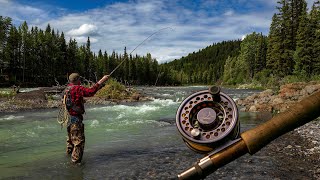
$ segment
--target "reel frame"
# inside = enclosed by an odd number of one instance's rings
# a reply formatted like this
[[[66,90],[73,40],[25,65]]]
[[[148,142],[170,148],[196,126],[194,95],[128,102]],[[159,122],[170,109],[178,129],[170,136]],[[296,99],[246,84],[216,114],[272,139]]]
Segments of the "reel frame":
[[[176,125],[186,144],[191,149],[199,153],[208,153],[239,137],[240,131],[240,124],[238,118],[238,110],[236,105],[232,98],[220,91],[220,87],[213,86],[206,90],[196,92],[187,97],[180,105],[176,114]]]

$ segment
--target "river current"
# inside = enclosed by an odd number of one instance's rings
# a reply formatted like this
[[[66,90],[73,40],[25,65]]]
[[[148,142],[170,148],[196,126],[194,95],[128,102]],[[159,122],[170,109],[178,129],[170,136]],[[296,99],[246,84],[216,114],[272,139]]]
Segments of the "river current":
[[[84,119],[86,140],[84,157],[81,165],[74,165],[70,163],[70,158],[65,155],[66,128],[61,128],[57,121],[58,109],[52,109],[0,114],[0,179],[167,179],[174,178],[178,174],[187,169],[203,155],[195,153],[186,147],[175,125],[175,117],[176,111],[182,101],[193,92],[208,88],[203,86],[194,86],[192,87],[136,87],[147,95],[155,98],[151,101],[141,102],[118,105],[100,106],[86,106],[86,112]],[[234,179],[239,179],[236,174],[228,175],[229,170],[239,172],[245,164],[240,164],[236,161],[209,176],[208,179]],[[241,131],[247,130],[261,123],[260,116],[255,113],[248,113],[240,112]],[[255,90],[221,89],[234,99],[247,96],[258,91]],[[268,175],[259,173],[248,173],[240,176],[244,179],[268,179]],[[272,163],[266,160],[257,170],[272,167]],[[254,161],[259,161],[265,157],[255,156]]]

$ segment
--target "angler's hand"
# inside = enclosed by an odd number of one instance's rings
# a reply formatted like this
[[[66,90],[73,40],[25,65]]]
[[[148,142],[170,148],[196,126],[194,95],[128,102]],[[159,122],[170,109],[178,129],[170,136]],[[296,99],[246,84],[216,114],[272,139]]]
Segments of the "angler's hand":
[[[108,75],[104,75],[98,82],[98,84],[102,84],[109,79],[110,76]]]

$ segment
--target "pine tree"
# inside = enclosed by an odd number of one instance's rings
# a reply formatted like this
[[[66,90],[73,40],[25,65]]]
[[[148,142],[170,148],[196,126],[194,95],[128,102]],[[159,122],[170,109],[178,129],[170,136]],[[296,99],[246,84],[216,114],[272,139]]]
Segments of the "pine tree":
[[[64,73],[67,72],[67,68],[68,64],[67,63],[67,46],[65,38],[63,31],[59,36],[58,32],[56,36],[57,37],[57,41],[56,52],[57,50],[55,57],[56,55],[56,60],[55,75],[55,79],[56,77],[58,81],[63,81],[65,78]]]
[[[86,47],[83,45],[82,45],[78,48],[77,52],[76,57],[77,62],[76,60],[76,65],[77,65],[75,69],[76,71],[74,72],[77,72],[83,76],[87,78],[89,77],[85,75],[87,74],[85,73],[88,73],[88,69],[89,68],[85,67],[86,57],[87,59],[86,51]]]
[[[2,75],[7,67],[4,65],[7,65],[7,62],[5,62],[4,51],[8,39],[9,33],[10,30],[12,25],[11,20],[12,22],[11,18],[7,17],[4,17],[0,16],[0,75]]]
[[[39,76],[39,71],[42,67],[42,64],[40,60],[41,59],[40,52],[41,54],[40,33],[38,27],[32,27],[31,32],[32,45],[31,50],[32,48],[31,54],[31,58],[32,58],[30,66],[31,68],[31,73],[30,73],[32,81],[37,84],[40,81]],[[36,67],[38,68],[33,68]]]
[[[312,60],[314,67],[313,74],[318,75],[320,75],[320,1],[316,1],[313,5],[310,14],[310,21],[312,30],[314,34],[313,40],[314,40],[312,45],[313,49],[312,54]]]
[[[297,49],[294,56],[295,62],[295,74],[300,75],[306,77],[310,77],[312,73],[312,65],[313,67],[312,60],[312,50],[313,40],[314,42],[313,34],[314,34],[310,25],[310,19],[307,14],[306,9],[306,4],[305,6],[305,11],[302,15],[300,19],[299,30],[298,29],[297,40]]]
[[[86,77],[90,79],[91,75],[92,75],[91,72],[92,72],[91,65],[90,60],[91,62],[91,52],[90,45],[91,47],[90,39],[88,36],[87,41],[85,48],[85,56],[84,63],[85,73],[85,77]]]
[[[76,40],[70,38],[68,43],[67,46],[66,65],[67,63],[66,68],[67,68],[63,75],[65,75],[69,73],[76,72],[82,72],[79,67],[79,59],[77,57],[78,52],[78,48]]]
[[[135,72],[136,70],[134,61],[132,56],[130,53],[129,62],[129,66],[128,79],[130,83],[134,83],[132,82],[135,78],[136,80],[136,72]]]
[[[19,28],[19,32],[21,35],[22,41],[21,45],[22,61],[22,82],[26,81],[25,80],[25,72],[27,68],[26,65],[30,64],[29,59],[30,61],[30,53],[31,41],[28,30],[28,26],[25,20],[22,25]]]
[[[123,58],[124,64],[122,65],[123,67],[123,77],[125,81],[128,81],[129,79],[129,58],[128,56],[126,47],[125,46]]]
[[[272,20],[272,21],[269,32],[268,40],[268,44],[266,60],[266,65],[268,69],[272,69],[275,75],[281,75],[280,65],[281,66],[282,65],[281,62],[281,55],[283,51],[283,48],[281,44],[282,43],[281,38],[281,30],[280,19],[277,14],[274,14]]]
[[[16,27],[12,26],[10,29],[9,35],[7,40],[5,49],[4,50],[4,61],[10,63],[8,64],[9,76],[11,81],[16,82],[17,80],[21,82],[21,79],[19,79],[19,75],[18,74],[21,67],[20,57],[20,53],[21,37]]]
[[[293,70],[294,64],[293,56],[296,49],[296,36],[298,29],[300,20],[300,16],[306,11],[304,7],[306,4],[305,0],[282,0],[278,1],[279,6],[277,8],[280,14],[274,15],[270,29],[268,41],[269,46],[267,56],[267,66],[272,69],[277,71],[275,72],[279,77],[292,74]]]
[[[53,76],[53,68],[54,60],[52,56],[53,45],[53,41],[52,30],[50,24],[48,24],[45,31],[44,32],[44,37],[43,35],[41,41],[43,48],[42,46],[43,54],[40,55],[42,56],[41,60],[44,66],[45,67],[43,68],[47,70],[47,73],[40,75],[43,80],[49,80],[47,79],[53,80],[51,79]]]
[[[255,67],[255,73],[259,72],[264,69],[266,68],[266,62],[267,44],[267,38],[260,33],[258,37],[257,42],[258,43],[256,52],[255,61],[256,62]]]
[[[280,55],[280,67],[278,67],[280,74],[278,75],[283,76],[291,74],[293,67],[292,58],[293,60],[293,51],[294,53],[293,46],[293,40],[292,42],[293,36],[293,29],[291,17],[292,7],[290,7],[289,0],[282,0],[277,3],[281,5],[278,7],[280,14],[279,12],[280,22],[280,44],[282,48],[281,49],[282,51]]]
[[[106,70],[106,62],[102,53],[101,48],[98,53],[97,60],[96,59],[97,65],[97,67],[96,72],[98,73],[96,73],[97,77],[101,77],[105,74]]]
[[[107,52],[108,51],[105,51],[103,57],[104,62],[105,66],[105,70],[104,74],[106,74],[110,73],[110,65],[109,58]]]

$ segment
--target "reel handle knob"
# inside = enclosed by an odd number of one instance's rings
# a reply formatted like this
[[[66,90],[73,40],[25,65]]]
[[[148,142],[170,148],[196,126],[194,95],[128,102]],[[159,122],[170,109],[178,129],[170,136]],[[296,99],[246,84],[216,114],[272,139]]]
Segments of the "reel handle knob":
[[[218,86],[213,86],[209,87],[209,92],[212,96],[213,97],[213,101],[219,102],[221,99],[220,98],[220,94],[221,88]]]
[[[219,95],[221,88],[218,86],[213,86],[209,87],[209,90],[210,94],[215,95]]]

